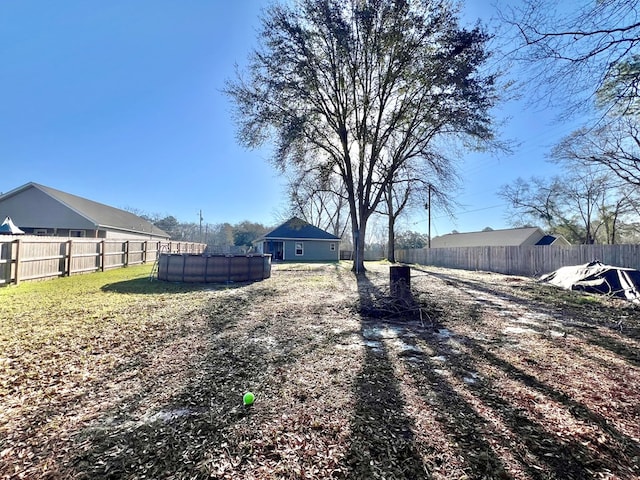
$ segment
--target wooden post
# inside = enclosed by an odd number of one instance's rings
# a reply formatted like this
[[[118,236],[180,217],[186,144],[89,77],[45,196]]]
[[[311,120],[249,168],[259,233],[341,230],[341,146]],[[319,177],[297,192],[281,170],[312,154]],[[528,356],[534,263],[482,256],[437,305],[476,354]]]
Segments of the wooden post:
[[[17,286],[20,282],[19,274],[20,266],[20,251],[21,243],[20,239],[18,239],[13,242],[16,244],[15,257],[15,269],[14,267],[15,275],[15,283]],[[11,275],[11,264],[10,266],[10,277]]]
[[[125,267],[128,266],[129,262],[129,240],[125,241],[123,246],[124,250],[124,265]]]
[[[72,265],[72,241],[71,239],[67,241],[67,259],[66,264],[67,262],[66,269],[66,275],[69,276],[71,275]]]
[[[104,238],[100,243],[100,269],[103,273],[105,270],[105,259],[106,255],[105,254],[106,248],[106,244]]]
[[[408,301],[411,297],[410,288],[410,267],[402,265],[394,265],[390,267],[390,292],[392,297]]]

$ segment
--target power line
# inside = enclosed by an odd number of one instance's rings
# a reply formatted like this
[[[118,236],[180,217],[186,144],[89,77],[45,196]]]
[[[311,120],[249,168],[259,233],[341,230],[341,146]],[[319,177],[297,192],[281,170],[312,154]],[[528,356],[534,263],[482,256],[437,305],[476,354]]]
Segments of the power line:
[[[484,211],[497,208],[505,207],[510,204],[502,203],[504,204],[500,204],[481,208],[471,210],[467,210],[459,211],[454,213],[455,216],[478,212],[480,211]],[[434,217],[433,216],[433,220],[446,218],[450,218],[450,215],[442,215]],[[424,223],[425,219],[420,221],[416,221],[410,224],[412,225],[416,225]]]
[[[488,210],[503,207],[508,206],[508,204],[504,204],[495,205],[476,209],[457,212],[455,212],[455,215],[463,215],[465,214]],[[448,218],[448,215],[441,215],[443,216],[435,217],[434,219]]]

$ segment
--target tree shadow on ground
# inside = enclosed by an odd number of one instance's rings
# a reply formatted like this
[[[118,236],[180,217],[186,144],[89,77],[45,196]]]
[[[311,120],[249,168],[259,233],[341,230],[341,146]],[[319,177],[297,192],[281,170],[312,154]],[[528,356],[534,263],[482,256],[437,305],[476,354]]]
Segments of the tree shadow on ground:
[[[432,276],[455,288],[465,287],[480,292],[495,296],[507,302],[511,302],[518,304],[531,303],[516,295],[506,292],[497,290],[483,282],[468,280],[438,272],[423,269],[418,267],[416,270],[423,272],[429,276]],[[495,307],[500,307],[500,304],[487,299],[482,299],[474,298],[477,302]],[[549,305],[541,302],[535,306],[544,311]],[[472,292],[465,292],[467,295],[472,296]]]
[[[223,302],[215,300],[205,309],[208,313],[207,332],[208,345],[205,355],[190,367],[191,371],[186,376],[189,382],[169,398],[150,406],[145,403],[153,393],[151,383],[136,393],[124,398],[75,436],[76,453],[67,466],[69,475],[79,479],[102,478],[209,478],[240,470],[251,454],[248,444],[242,442],[252,436],[255,408],[242,403],[243,393],[248,390],[261,391],[262,396],[270,393],[260,389],[274,372],[273,363],[285,365],[296,361],[296,356],[289,350],[275,354],[262,339],[263,324],[256,322],[240,332],[240,319],[248,315],[252,302],[243,295],[228,295]],[[260,295],[269,295],[269,291],[266,287]]]
[[[347,478],[356,478],[421,479],[430,477],[417,448],[413,431],[415,426],[411,420],[404,412],[405,406],[397,379],[386,347],[375,329],[381,324],[376,320],[361,317],[361,330],[360,335],[365,349],[362,368],[356,379],[355,392],[356,405],[350,421],[351,429],[350,447],[345,460],[349,473]],[[370,280],[364,272],[357,276],[360,307],[368,312],[385,295]]]
[[[151,382],[138,393],[121,398],[112,408],[101,412],[94,422],[75,436],[76,452],[68,465],[67,476],[75,478],[279,478],[285,479],[304,478],[303,472],[334,472],[332,478],[340,478],[346,467],[340,464],[346,434],[340,421],[345,409],[336,410],[313,381],[321,375],[328,384],[350,376],[336,371],[329,349],[355,333],[352,328],[316,336],[329,322],[323,324],[324,308],[333,304],[297,302],[288,298],[288,292],[268,303],[281,292],[268,284],[257,284],[248,289],[218,292],[203,309],[207,316],[207,325],[201,335],[207,339],[203,354],[190,363],[186,379],[172,393],[150,405],[149,399],[154,396]],[[256,403],[250,407],[242,406],[242,394],[248,389],[256,393]],[[297,315],[319,319],[304,330],[305,322],[297,323]]]
[[[165,293],[171,294],[205,290],[223,290],[231,288],[241,288],[256,282],[211,283],[200,283],[170,282],[162,281],[145,277],[108,284],[102,287],[102,291],[123,294],[148,294],[153,295]]]
[[[577,336],[584,339],[592,344],[603,348],[621,357],[634,366],[640,366],[640,355],[637,349],[628,345],[621,341],[623,336],[633,341],[640,341],[640,310],[635,306],[623,309],[597,303],[597,308],[592,308],[581,301],[584,294],[571,291],[560,290],[556,287],[548,287],[553,295],[541,296],[533,293],[531,299],[522,298],[491,287],[481,282],[466,280],[437,272],[421,269],[419,270],[440,279],[455,287],[461,285],[482,293],[495,296],[520,305],[525,305],[547,314]],[[476,301],[491,307],[501,308],[501,305],[486,299],[476,299]],[[599,328],[607,329],[608,334],[603,335]],[[629,324],[625,326],[621,317],[625,318]],[[543,330],[528,326],[543,333]]]
[[[630,364],[637,367],[640,367],[640,351],[636,348],[631,347],[609,335],[601,335],[596,331],[582,331],[579,335],[589,343],[603,348],[625,359]]]
[[[619,460],[623,459],[632,464],[635,458],[640,458],[640,443],[617,429],[602,415],[591,410],[587,406],[545,383],[494,354],[486,348],[467,338],[472,353],[475,358],[487,362],[503,371],[511,378],[537,391],[546,397],[564,406],[566,410],[577,420],[596,427],[611,437],[612,444],[600,444],[597,453],[577,442],[573,442],[556,446],[557,458],[563,461],[564,466],[559,465],[560,472],[564,468],[575,473],[573,478],[585,478],[578,475],[587,473],[584,470],[587,464],[591,470],[600,468],[603,472],[609,470],[623,476],[626,472],[620,469],[620,464]],[[528,422],[520,420],[524,415],[513,407],[509,407],[506,402],[494,397],[487,397],[486,401],[494,407],[507,411],[511,408],[515,426],[526,428]],[[546,440],[545,445],[553,445]]]
[[[458,468],[465,473],[455,471],[456,477],[466,475],[470,478],[505,479],[511,478],[499,454],[487,439],[489,427],[487,420],[481,417],[473,406],[453,388],[444,374],[440,364],[435,362],[424,364],[421,369],[415,365],[407,365],[408,369],[413,372],[418,392],[422,398],[428,399],[429,409],[441,426],[446,435],[440,439],[443,445],[453,445],[460,464]],[[449,467],[440,463],[440,457],[436,456],[434,468],[442,469]],[[455,461],[452,469],[456,468]]]
[[[498,445],[518,462],[518,468],[525,471],[530,478],[543,480],[551,478],[580,480],[594,477],[594,472],[614,472],[626,479],[629,472],[619,464],[615,448],[601,448],[597,453],[576,441],[561,441],[541,424],[533,419],[525,409],[511,403],[500,395],[491,381],[470,376],[477,368],[471,363],[453,360],[446,373],[433,373],[443,367],[432,362],[420,367],[409,365],[421,394],[431,399],[430,403],[445,428],[450,441],[458,446],[460,455],[465,461],[464,471],[471,478],[511,478],[499,453],[493,449]],[[487,419],[479,416],[476,408],[472,408],[467,400],[455,391],[446,375],[451,375],[457,385],[462,383],[483,406],[482,410],[490,409],[493,415],[508,429],[508,433],[493,430]],[[618,453],[624,456],[629,466],[636,449],[629,445],[630,438],[616,444],[624,448]],[[437,343],[430,343],[439,357],[447,353],[447,349],[437,349]],[[591,417],[583,406],[577,416]]]
[[[473,478],[501,478],[497,475],[481,476],[487,474],[475,462],[483,448],[484,439],[509,451],[521,468],[533,479],[561,478],[566,479],[585,479],[613,473],[618,478],[631,478],[638,469],[636,462],[640,455],[640,447],[637,441],[612,426],[607,419],[573,398],[499,357],[475,338],[449,331],[445,336],[424,334],[419,336],[433,354],[421,364],[406,364],[416,377],[416,383],[426,396],[435,393],[438,399],[433,406],[444,416],[448,432],[461,445],[467,445],[462,454],[471,466],[467,473]],[[604,443],[594,445],[571,438],[559,438],[549,427],[538,421],[535,413],[500,394],[500,388],[492,376],[483,373],[487,366],[501,372],[509,378],[542,394],[548,401],[556,402],[578,422],[602,431],[611,438]],[[471,395],[507,428],[508,434],[481,427],[486,421],[467,409],[467,402],[452,389],[453,384],[459,385]],[[473,303],[469,308],[468,317],[476,314]],[[493,294],[499,294],[488,287],[483,291]],[[436,366],[442,375],[434,375]],[[442,324],[447,325],[447,318],[441,318]],[[459,350],[461,344],[465,353]],[[469,456],[475,450],[476,456]]]

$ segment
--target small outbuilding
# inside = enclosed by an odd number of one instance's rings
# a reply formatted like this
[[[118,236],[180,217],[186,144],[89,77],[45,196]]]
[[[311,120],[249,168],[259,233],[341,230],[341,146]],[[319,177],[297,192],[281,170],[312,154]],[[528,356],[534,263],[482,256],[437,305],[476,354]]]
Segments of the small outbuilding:
[[[308,262],[328,262],[339,261],[340,238],[296,217],[294,217],[256,240],[254,244],[260,253],[271,254],[273,261]]]

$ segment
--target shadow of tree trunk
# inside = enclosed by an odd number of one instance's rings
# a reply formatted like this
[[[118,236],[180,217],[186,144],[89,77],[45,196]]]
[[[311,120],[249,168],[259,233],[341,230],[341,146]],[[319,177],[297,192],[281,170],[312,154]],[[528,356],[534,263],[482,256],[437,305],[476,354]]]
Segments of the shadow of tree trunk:
[[[411,420],[404,412],[405,405],[389,354],[382,338],[376,333],[377,323],[368,322],[366,317],[361,317],[361,337],[365,350],[362,369],[356,380],[355,391],[356,404],[350,421],[351,433],[351,445],[345,460],[349,473],[349,478],[425,479],[431,477],[419,453],[413,431],[415,427]],[[361,306],[371,307],[382,294],[363,273],[357,279]]]

